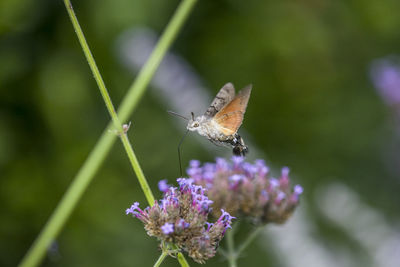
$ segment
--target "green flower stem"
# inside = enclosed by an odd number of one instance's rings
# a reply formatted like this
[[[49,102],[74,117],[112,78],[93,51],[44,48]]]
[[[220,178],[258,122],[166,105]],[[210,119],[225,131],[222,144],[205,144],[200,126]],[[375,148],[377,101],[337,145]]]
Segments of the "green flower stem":
[[[80,198],[90,183],[94,175],[101,165],[112,146],[116,138],[116,135],[110,134],[107,129],[103,133],[101,137],[78,172],[74,179],[50,217],[23,259],[18,266],[23,267],[29,267],[38,266],[51,242],[53,242],[75,207]]]
[[[167,252],[163,251],[162,253],[156,262],[153,267],[157,267],[161,265],[161,264],[164,260],[167,255],[168,255]]]
[[[149,186],[135,154],[126,133],[122,133],[121,138],[121,140],[128,156],[130,162],[138,179],[149,205],[153,206],[155,202],[153,194]]]
[[[109,152],[116,139],[116,135],[110,134],[108,129],[112,129],[112,123],[110,123],[91,152],[51,216],[31,247],[18,266],[25,267],[37,266],[44,256],[47,249],[59,233],[74,209],[76,205]],[[121,105],[118,116],[121,121],[127,120],[143,95],[147,86],[165,54],[175,39],[197,0],[184,0],[179,6],[145,65],[130,88]],[[183,267],[183,262],[179,261]]]
[[[162,241],[161,246],[162,250],[168,254],[168,255],[172,255],[172,257],[175,257],[175,254],[178,261],[182,267],[189,267],[189,265],[184,256],[180,251],[180,248],[175,244]]]
[[[179,249],[177,245],[173,243],[167,243],[167,250],[173,251],[175,252],[176,250],[177,254],[177,257],[178,261],[182,267],[189,267],[189,265],[184,256],[180,251],[179,253]]]
[[[115,110],[113,104],[97,66],[85,38],[76,16],[73,9],[72,5],[69,0],[64,0],[64,2],[72,22],[74,28],[87,60],[98,86],[109,113],[120,137],[129,159],[132,166],[138,178],[139,182],[148,202],[151,207],[154,203],[154,197],[141,168],[126,133],[123,128],[121,123]]]
[[[109,112],[115,127],[116,127],[119,134],[122,142],[132,166],[137,176],[142,189],[150,206],[153,206],[155,201],[154,197],[141,168],[125,131],[124,130],[116,112],[112,103],[111,97],[109,95],[103,80],[87,43],[72,6],[69,0],[64,0],[67,9],[82,48],[87,59],[90,67],[93,73],[101,93],[104,101]],[[183,266],[189,266],[185,258],[182,253],[178,253],[178,259],[179,263]],[[158,65],[161,61],[162,57],[156,64]],[[144,82],[149,84],[150,79]],[[184,16],[185,19],[188,16]],[[168,43],[171,44],[172,42]],[[175,34],[176,37],[176,31]]]
[[[248,246],[259,234],[262,231],[263,227],[261,226],[259,227],[258,227],[252,232],[247,237],[244,241],[239,247],[239,248],[235,250],[234,245],[234,230],[236,229],[231,229],[233,230],[227,232],[227,242],[228,252],[224,252],[223,254],[227,259],[229,263],[230,267],[237,267],[237,260],[238,258],[241,254]]]
[[[247,236],[246,240],[242,243],[236,251],[236,255],[239,256],[256,237],[259,236],[260,232],[264,229],[263,226],[260,226],[256,228],[251,234]]]
[[[189,267],[189,265],[183,254],[180,251],[177,256],[178,260],[178,261],[182,267]]]
[[[227,239],[228,258],[229,266],[232,267],[237,267],[237,261],[236,263],[237,257],[237,255],[234,249],[234,229],[229,230],[231,231],[227,231],[226,237]]]
[[[105,85],[94,59],[89,47],[87,43],[77,18],[75,14],[70,0],[63,0],[69,15],[75,31],[87,60],[101,93],[104,100],[107,108],[114,123],[115,128],[117,128],[118,132],[122,134],[123,133],[123,129],[108,93]]]
[[[128,155],[131,164],[136,174],[140,184],[148,202],[151,207],[154,203],[154,197],[141,168],[125,131],[124,130],[121,123],[115,110],[110,96],[107,90],[104,82],[93,57],[77,18],[75,14],[70,0],[64,0],[65,5],[70,17],[72,23],[87,60],[98,86],[109,113],[112,119],[114,126],[117,130],[118,134],[121,138],[124,147]]]

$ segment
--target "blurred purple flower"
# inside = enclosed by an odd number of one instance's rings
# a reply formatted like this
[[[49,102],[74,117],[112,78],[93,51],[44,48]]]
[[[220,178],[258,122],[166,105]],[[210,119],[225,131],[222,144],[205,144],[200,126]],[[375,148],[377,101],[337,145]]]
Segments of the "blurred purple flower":
[[[378,59],[373,61],[370,68],[370,73],[372,81],[374,85],[378,92],[386,103],[390,106],[396,105],[400,104],[400,64],[399,60],[394,57],[389,57]]]
[[[201,163],[200,162],[199,160],[191,160],[189,164],[190,166],[190,167],[194,168],[199,167]]]
[[[160,191],[164,193],[169,189],[170,185],[167,184],[167,180],[165,179],[161,180],[158,183],[158,187]]]
[[[269,180],[270,186],[274,189],[278,187],[279,185],[279,181],[275,178],[270,178]]]
[[[281,202],[286,196],[286,194],[284,192],[280,191],[279,191],[275,199],[275,204],[279,205]]]
[[[294,188],[294,191],[290,198],[290,201],[294,203],[298,202],[298,200],[299,196],[303,193],[303,189],[300,185],[296,185]]]
[[[290,185],[289,172],[289,167],[282,168],[280,178],[269,178],[269,169],[266,165],[264,160],[256,160],[254,164],[245,161],[243,157],[233,156],[231,162],[221,158],[217,158],[215,163],[205,163],[202,167],[196,160],[196,164],[191,164],[188,170],[192,170],[194,166],[196,170],[188,172],[189,177],[192,179],[194,184],[202,185],[208,189],[207,194],[208,198],[214,201],[213,206],[213,215],[217,218],[221,216],[220,210],[226,210],[232,215],[249,217],[257,223],[262,224],[270,222],[281,223],[285,222],[293,212],[299,203],[299,196],[302,192],[302,187],[298,185],[292,189]]]
[[[297,184],[294,188],[294,193],[298,195],[302,194],[303,193],[303,189],[302,186],[298,185]]]

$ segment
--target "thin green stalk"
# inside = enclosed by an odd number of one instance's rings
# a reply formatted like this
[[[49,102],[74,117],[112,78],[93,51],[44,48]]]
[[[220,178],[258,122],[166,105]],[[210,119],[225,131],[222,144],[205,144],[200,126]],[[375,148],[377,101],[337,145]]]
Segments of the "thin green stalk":
[[[112,146],[116,138],[116,136],[109,133],[107,128],[103,133],[100,139],[96,144],[94,148],[90,153],[83,165],[79,170],[77,174],[55,209],[25,256],[19,264],[20,267],[30,267],[37,266],[41,261],[45,254],[48,247],[55,239],[61,230],[68,218],[71,214],[77,203],[90,183],[94,175],[101,165]]]
[[[228,232],[226,237],[227,239],[227,243],[228,251],[223,253],[223,254],[227,259],[229,263],[230,267],[236,267],[237,265],[237,260],[238,258],[241,254],[248,246],[259,234],[263,228],[264,227],[258,227],[253,231],[247,237],[244,241],[239,247],[239,248],[235,250],[234,245],[234,230],[238,228],[236,226],[235,228]]]
[[[61,200],[31,247],[18,266],[25,267],[37,266],[43,258],[48,247],[54,241],[74,209],[76,205],[88,186],[110,150],[116,139],[116,135],[110,134],[109,131],[114,124],[110,123],[102,135],[77,174]],[[176,37],[197,0],[184,0],[179,6],[165,30],[148,60],[129,89],[129,90],[121,105],[120,111],[118,114],[121,121],[126,121],[137,105],[144,93],[147,86],[159,65],[162,59]]]
[[[122,126],[120,122],[109,95],[101,75],[99,71],[84,35],[77,18],[75,14],[70,0],[63,0],[71,20],[72,24],[80,43],[94,77],[99,88],[102,96],[105,102],[107,109],[109,112],[115,127],[121,134],[123,131]]]
[[[112,119],[114,126],[117,130],[118,134],[121,138],[122,142],[127,154],[131,164],[136,174],[140,184],[148,202],[151,207],[154,203],[154,197],[137,159],[126,133],[123,128],[121,123],[115,110],[110,96],[107,90],[104,82],[97,66],[91,52],[77,18],[74,12],[72,5],[69,0],[64,0],[65,5],[70,17],[72,23],[89,65],[91,69],[109,113]]]
[[[263,227],[264,226],[259,226],[249,235],[247,237],[244,241],[239,247],[236,251],[236,255],[239,256],[247,247],[259,234],[262,231]]]
[[[181,267],[190,267],[187,261],[184,256],[180,251],[177,256],[178,262],[180,263]]]
[[[138,179],[142,189],[150,206],[153,206],[155,202],[153,194],[149,186],[135,154],[126,133],[122,133],[121,138],[121,140],[128,156],[130,162]]]
[[[228,230],[226,237],[227,240],[228,258],[227,257],[230,267],[237,267],[237,261],[236,263],[237,257],[237,255],[234,249],[234,233],[233,229],[229,231]]]
[[[124,130],[112,103],[111,97],[110,97],[100,73],[87,43],[72,6],[69,0],[64,0],[67,9],[77,35],[90,67],[93,73],[101,93],[104,101],[109,112],[115,127],[117,128],[118,132],[131,164],[138,178],[140,184],[148,202],[150,206],[153,206],[155,201],[153,194],[149,186],[142,170],[137,159],[127,135]],[[178,253],[178,260],[182,266],[189,266],[185,258],[182,253]]]
[[[153,267],[157,267],[161,265],[162,261],[163,262],[165,258],[168,254],[164,251],[162,253],[156,262]]]
[[[182,267],[189,267],[189,265],[184,256],[180,251],[179,253],[179,249],[177,245],[173,243],[168,243],[167,247],[173,251],[178,251],[177,253],[177,257],[178,261]]]

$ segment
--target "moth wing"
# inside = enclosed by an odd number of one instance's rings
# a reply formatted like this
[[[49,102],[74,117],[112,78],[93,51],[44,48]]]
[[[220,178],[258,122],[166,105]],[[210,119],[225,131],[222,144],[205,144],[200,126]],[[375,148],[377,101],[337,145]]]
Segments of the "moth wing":
[[[235,94],[235,90],[233,84],[231,83],[226,83],[220,90],[205,113],[204,115],[210,117],[212,117],[226,105],[234,99]]]
[[[231,135],[237,132],[237,131],[241,125],[243,120],[244,114],[246,110],[252,87],[252,85],[248,85],[238,93],[234,99],[226,105],[218,112],[215,115],[213,119],[220,127],[220,130],[226,135]]]
[[[243,119],[243,113],[239,111],[235,111],[235,112],[226,113],[218,117],[213,119],[218,125],[218,130],[222,132],[223,134],[228,136],[236,133],[238,129],[242,123]]]

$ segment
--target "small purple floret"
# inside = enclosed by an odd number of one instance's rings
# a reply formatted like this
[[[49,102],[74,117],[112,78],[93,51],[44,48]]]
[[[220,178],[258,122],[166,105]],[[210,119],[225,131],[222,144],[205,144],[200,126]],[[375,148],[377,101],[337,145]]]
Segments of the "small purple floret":
[[[284,192],[280,191],[277,196],[275,200],[275,203],[278,204],[286,197],[286,194]]]
[[[232,161],[234,164],[234,166],[238,166],[239,165],[243,162],[244,162],[244,157],[240,156],[232,156]]]
[[[162,232],[166,235],[168,235],[174,232],[174,227],[172,226],[175,226],[171,223],[167,223],[169,222],[166,223],[162,226],[161,227]]]
[[[193,179],[189,178],[188,179],[182,178],[178,178],[177,181],[180,187],[180,189],[182,189],[186,187],[186,186],[190,186],[193,182]]]
[[[222,213],[221,217],[224,217],[226,221],[232,222],[231,221],[231,220],[237,218],[232,216],[229,214],[229,213],[222,209],[221,210]]]
[[[139,210],[140,212],[139,203],[137,202],[135,202],[130,208],[126,209],[126,215],[131,214],[136,216],[136,218],[139,213],[135,210]]]
[[[158,183],[158,187],[161,192],[165,193],[169,189],[170,185],[167,184],[167,180],[165,179],[161,180]]]
[[[223,226],[224,228],[223,235],[227,229],[230,228],[231,228],[232,220],[233,219],[235,219],[236,218],[230,215],[230,214],[222,209],[221,208],[221,213],[222,213],[218,220],[217,220],[216,224],[219,224]]]
[[[239,174],[235,174],[233,175],[228,178],[230,182],[235,183],[237,183],[244,179],[244,176]]]
[[[301,195],[303,193],[303,189],[302,186],[299,185],[295,185],[294,188],[294,193],[298,195]]]
[[[290,198],[290,201],[295,204],[298,203],[299,199],[299,196],[303,193],[303,189],[300,185],[296,185],[295,187],[294,185],[293,193]]]
[[[255,159],[255,165],[259,167],[266,167],[266,163],[265,160],[261,159],[257,159],[256,161]]]
[[[228,170],[229,166],[227,161],[225,159],[221,158],[216,158],[216,169],[219,171],[223,171]]]
[[[277,196],[278,201],[279,200],[283,200],[286,196],[286,194],[284,192],[280,191]]]
[[[242,165],[243,170],[247,173],[245,174],[251,175],[249,176],[253,176],[258,172],[258,168],[257,166],[247,162],[244,162]]]
[[[199,171],[201,171],[197,168],[188,168],[186,171],[187,174],[192,177],[198,174],[200,174]]]
[[[283,177],[288,177],[290,170],[288,167],[283,167],[281,171],[282,178]]]
[[[181,218],[177,223],[177,226],[183,229],[185,229],[189,227],[190,225],[189,223],[185,222],[185,220]]]
[[[214,172],[215,170],[215,164],[211,163],[205,163],[203,166],[203,170],[206,172]]]
[[[207,229],[205,230],[209,231],[210,229],[214,224],[209,222],[204,223],[207,225]]]
[[[279,185],[279,181],[275,178],[270,178],[270,179],[269,181],[272,188],[277,188]]]
[[[196,168],[200,167],[200,163],[201,164],[199,160],[191,160],[189,164],[191,166],[189,167]]]
[[[203,173],[203,178],[208,181],[212,181],[212,179],[213,179],[215,175],[214,176],[214,172],[210,171],[207,171]]]

